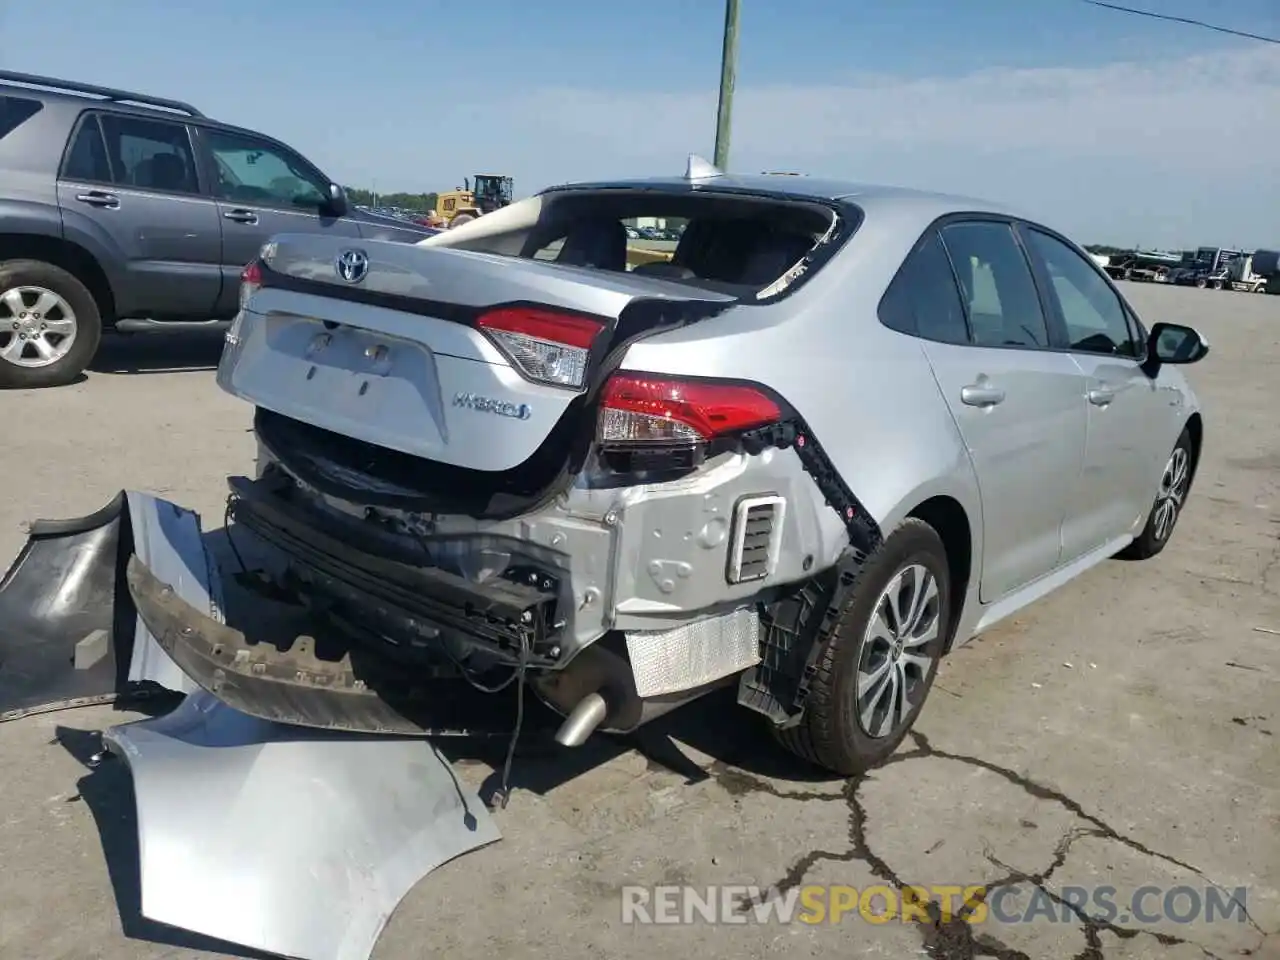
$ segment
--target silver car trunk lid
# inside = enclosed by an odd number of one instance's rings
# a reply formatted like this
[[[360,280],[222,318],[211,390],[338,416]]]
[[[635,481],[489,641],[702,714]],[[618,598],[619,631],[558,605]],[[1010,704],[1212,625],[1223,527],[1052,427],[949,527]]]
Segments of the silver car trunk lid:
[[[280,235],[264,248],[262,286],[249,294],[230,333],[217,378],[225,390],[270,411],[334,433],[454,467],[493,473],[517,468],[537,451],[571,407],[591,393],[592,379],[614,347],[640,333],[717,312],[737,301],[735,296],[660,279],[459,250],[373,241],[358,243],[312,235]],[[547,309],[596,320],[605,327],[590,348],[589,368],[581,386],[552,385],[530,379],[479,325],[481,316],[496,309]]]

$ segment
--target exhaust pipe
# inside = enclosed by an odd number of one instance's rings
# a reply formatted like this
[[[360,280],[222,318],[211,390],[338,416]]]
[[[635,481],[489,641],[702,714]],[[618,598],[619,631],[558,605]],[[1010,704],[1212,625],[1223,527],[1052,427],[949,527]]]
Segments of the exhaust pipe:
[[[555,735],[556,742],[564,746],[579,747],[595,732],[626,734],[655,719],[718,688],[736,682],[736,675],[731,675],[690,690],[647,698],[640,697],[636,690],[630,665],[625,658],[599,643],[584,648],[563,670],[545,675],[534,682],[534,689],[542,699],[565,718]]]
[[[562,746],[571,747],[580,747],[608,716],[608,704],[600,692],[594,692],[581,699],[559,728],[555,736],[556,742]]]

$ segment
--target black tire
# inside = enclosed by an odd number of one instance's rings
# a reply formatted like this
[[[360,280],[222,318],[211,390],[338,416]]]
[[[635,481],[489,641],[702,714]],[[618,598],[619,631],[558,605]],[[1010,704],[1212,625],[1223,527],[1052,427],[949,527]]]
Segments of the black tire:
[[[102,318],[96,301],[86,286],[71,273],[55,265],[35,260],[8,260],[0,263],[0,296],[14,288],[28,286],[45,288],[63,299],[75,314],[76,326],[74,341],[66,354],[47,366],[35,367],[20,366],[0,356],[0,388],[38,388],[60,386],[72,383],[80,376],[96,354],[102,334]],[[0,347],[6,346],[17,333],[11,328],[0,328]],[[0,308],[0,324],[10,321],[8,308]]]
[[[938,664],[952,627],[949,571],[944,544],[933,527],[913,517],[894,530],[863,568],[830,632],[816,641],[822,645],[810,687],[805,713],[798,726],[774,730],[781,745],[800,757],[841,775],[857,775],[883,762],[895,751],[919,715],[935,678]],[[916,650],[929,664],[915,681],[909,709],[886,735],[872,736],[859,719],[856,698],[858,669],[864,654],[875,655],[867,644],[867,631],[883,593],[900,573],[918,564],[929,572],[937,587],[936,636]]]
[[[1208,286],[1208,282],[1205,278],[1201,278],[1196,281],[1197,288],[1203,289]]]
[[[1169,541],[1186,502],[1194,475],[1195,455],[1189,432],[1184,428],[1170,455],[1150,513],[1140,535],[1116,555],[1121,560],[1142,560],[1149,559],[1161,553]],[[1172,501],[1172,514],[1167,523],[1161,523],[1162,506],[1170,500],[1169,493],[1174,488],[1171,484],[1171,472],[1179,459],[1183,461],[1185,473],[1178,483],[1178,496]]]

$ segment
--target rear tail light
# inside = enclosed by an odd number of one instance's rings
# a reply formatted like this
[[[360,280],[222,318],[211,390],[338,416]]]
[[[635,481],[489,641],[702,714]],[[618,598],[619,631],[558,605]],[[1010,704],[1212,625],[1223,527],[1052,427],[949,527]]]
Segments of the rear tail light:
[[[262,285],[262,260],[256,259],[246,265],[243,269],[240,277],[239,310],[224,335],[225,343],[233,345],[239,344],[241,337],[241,330],[243,323],[243,313],[249,301]]]
[[[262,281],[261,262],[257,258],[245,266],[240,277],[241,282],[239,300],[239,305],[242,310],[251,297],[260,289]]]
[[[781,412],[776,402],[759,389],[743,384],[686,380],[631,373],[618,373],[608,381],[603,390],[597,438],[602,446],[617,448],[635,445],[693,445],[780,421]]]
[[[592,318],[533,307],[510,307],[489,311],[478,318],[477,325],[528,378],[537,382],[580,389],[585,384],[591,348],[604,327],[603,323]]]

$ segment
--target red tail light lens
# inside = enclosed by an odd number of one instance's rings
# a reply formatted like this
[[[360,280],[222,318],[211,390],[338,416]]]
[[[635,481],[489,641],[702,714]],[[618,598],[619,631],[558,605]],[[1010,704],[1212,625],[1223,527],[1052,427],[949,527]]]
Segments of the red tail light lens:
[[[538,382],[581,389],[585,382],[591,346],[604,328],[604,324],[592,318],[533,307],[511,307],[489,311],[478,318],[477,325],[527,377]]]
[[[630,373],[618,373],[606,383],[602,396],[598,435],[599,442],[606,445],[659,443],[666,444],[700,443],[718,437],[774,423],[782,418],[776,403],[762,391],[746,385],[666,378]]]
[[[241,283],[239,301],[239,305],[242,310],[248,301],[261,286],[262,278],[261,265],[260,261],[255,259],[245,266],[240,277]]]

